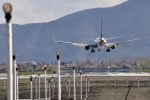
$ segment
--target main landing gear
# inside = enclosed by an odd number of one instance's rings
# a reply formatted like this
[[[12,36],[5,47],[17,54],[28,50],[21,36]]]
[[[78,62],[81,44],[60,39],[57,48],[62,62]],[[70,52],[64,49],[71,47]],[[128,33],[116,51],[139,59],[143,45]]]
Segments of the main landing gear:
[[[91,53],[95,53],[95,50],[93,49],[92,48]]]
[[[100,52],[100,49],[98,49],[98,52]]]
[[[106,52],[110,52],[110,49],[108,48],[107,47]]]

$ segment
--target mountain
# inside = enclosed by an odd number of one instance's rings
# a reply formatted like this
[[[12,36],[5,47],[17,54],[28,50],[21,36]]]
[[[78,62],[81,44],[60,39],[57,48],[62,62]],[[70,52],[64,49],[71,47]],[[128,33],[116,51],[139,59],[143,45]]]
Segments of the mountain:
[[[32,61],[45,62],[56,61],[56,51],[60,50],[61,54],[61,59],[64,61],[68,61],[72,60],[76,61],[93,60],[114,59],[117,59],[128,56],[130,57],[135,56],[141,56],[150,57],[150,52],[149,54],[150,46],[150,39],[149,35],[150,29],[150,0],[129,0],[121,4],[113,7],[103,8],[99,8],[89,9],[71,14],[63,17],[57,20],[45,23],[37,23],[33,24],[19,25],[13,24],[13,42],[14,50],[17,54],[17,61]],[[96,52],[95,54],[91,54],[90,51],[86,51],[82,48],[70,45],[58,44],[54,42],[53,37],[55,34],[56,40],[68,41],[72,42],[95,43],[87,38],[92,38],[94,39],[99,36],[100,32],[100,22],[103,18],[103,36],[107,38],[117,36],[121,36],[121,38],[113,40],[107,42],[121,41],[147,36],[145,40],[135,42],[130,44],[122,45],[108,53],[105,52],[105,49],[102,49],[101,52]],[[6,61],[6,29],[4,24],[0,24],[0,61]]]

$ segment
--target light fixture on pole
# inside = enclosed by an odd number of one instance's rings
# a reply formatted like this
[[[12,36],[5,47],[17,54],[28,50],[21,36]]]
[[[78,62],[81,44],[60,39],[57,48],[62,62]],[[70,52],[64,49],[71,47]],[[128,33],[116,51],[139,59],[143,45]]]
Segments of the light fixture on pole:
[[[12,17],[12,9],[13,9],[10,3],[5,3],[3,6],[3,10],[5,14],[6,23],[7,25],[6,24],[7,32],[7,68],[8,66],[7,73],[7,81],[8,79],[7,83],[8,81],[7,90],[8,88],[7,93],[7,100],[13,100],[13,71],[12,67],[13,69],[12,62],[13,64],[12,59],[12,26],[10,22]]]

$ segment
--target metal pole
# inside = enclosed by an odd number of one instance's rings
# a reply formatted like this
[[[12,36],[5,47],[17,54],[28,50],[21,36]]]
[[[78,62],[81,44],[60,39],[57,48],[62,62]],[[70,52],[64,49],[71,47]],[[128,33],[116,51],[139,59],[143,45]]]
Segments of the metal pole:
[[[115,81],[115,88],[117,85],[116,78],[114,79]]]
[[[54,89],[55,87],[55,79],[54,81]]]
[[[69,82],[69,99],[70,97],[70,76],[68,76]]]
[[[68,92],[68,81],[66,79],[66,84],[67,94]]]
[[[80,100],[82,100],[82,71],[80,71]]]
[[[32,100],[33,96],[32,98],[32,76],[30,76],[30,94],[31,92],[30,96],[31,100]]]
[[[52,78],[52,98],[54,98],[54,84],[53,75]]]
[[[31,81],[27,82],[28,86],[28,89],[30,89],[30,82]]]
[[[58,100],[61,100],[61,82],[60,69],[60,52],[57,52],[56,56],[57,58],[58,67],[57,69],[58,75],[57,73],[58,77]]]
[[[6,83],[4,80],[4,91],[6,87],[5,83]]]
[[[126,84],[128,88],[128,80],[126,76]]]
[[[3,10],[4,10],[6,22],[7,26],[6,25],[7,29],[7,68],[8,66],[7,73],[7,81],[8,79],[7,84],[8,82],[7,89],[7,100],[13,100],[13,72],[12,67],[13,69],[12,62],[12,24],[10,23],[12,11],[12,7],[11,4],[7,3],[3,5]]]
[[[47,85],[46,78],[47,80],[46,73],[46,65],[44,65],[44,69],[45,75],[44,74],[45,78],[45,100],[47,100]]]
[[[14,80],[13,84],[14,88],[14,92],[13,90],[14,94],[14,100],[16,100],[16,95],[17,97],[16,92],[16,53],[13,53],[13,63],[14,67],[13,65],[14,76],[13,74]]]
[[[87,76],[85,76],[86,80],[86,99],[87,97]]]
[[[37,87],[37,76],[35,77],[35,81],[36,89],[35,87],[36,95],[36,99],[37,97],[37,90],[38,92]]]
[[[90,81],[88,77],[88,93],[89,93]]]
[[[78,79],[77,81],[77,88],[78,86]]]
[[[138,87],[140,86],[140,82],[139,84],[140,80],[138,76]]]
[[[38,73],[39,85],[39,100],[40,100],[40,73]]]
[[[74,100],[76,100],[76,90],[75,77],[75,65],[73,63],[73,80],[74,90],[73,88],[74,92]]]
[[[49,80],[49,100],[51,100],[51,89],[50,82],[50,78]]]
[[[19,100],[19,90],[18,77],[18,66],[16,64],[16,93],[17,97],[16,95],[17,100]]]

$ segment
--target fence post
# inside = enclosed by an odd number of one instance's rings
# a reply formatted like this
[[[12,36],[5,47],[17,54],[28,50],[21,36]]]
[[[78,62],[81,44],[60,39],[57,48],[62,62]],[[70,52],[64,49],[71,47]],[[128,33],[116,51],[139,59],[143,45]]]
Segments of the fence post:
[[[40,73],[38,73],[38,77],[39,83],[39,100],[40,100]]]
[[[86,99],[87,97],[87,76],[85,74],[86,82]]]
[[[140,85],[140,80],[138,76],[138,88]]]
[[[66,84],[67,94],[68,92],[68,80],[66,80]]]
[[[37,85],[37,76],[35,76],[35,82],[36,88],[35,86],[36,96],[36,100],[37,98],[37,92],[38,94]]]
[[[4,91],[6,88],[6,82],[4,80]]]
[[[88,92],[89,94],[90,83],[90,79],[88,77]]]
[[[114,80],[115,82],[115,88],[117,85],[116,78],[116,76]]]
[[[69,88],[69,99],[70,97],[70,76],[68,76]]]
[[[126,84],[128,88],[128,78],[126,76]]]
[[[31,95],[30,93],[31,100],[32,100],[33,96],[32,95],[32,76],[30,76],[30,91]]]
[[[52,98],[54,98],[54,78],[53,80],[54,77],[52,75]]]

